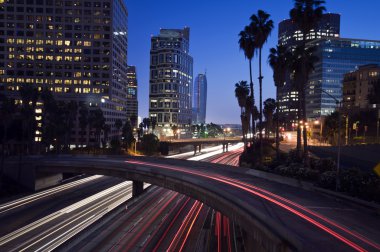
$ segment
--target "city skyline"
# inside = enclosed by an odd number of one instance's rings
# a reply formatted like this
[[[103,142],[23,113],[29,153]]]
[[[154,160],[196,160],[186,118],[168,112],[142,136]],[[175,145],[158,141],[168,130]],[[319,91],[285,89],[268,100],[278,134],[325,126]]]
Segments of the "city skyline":
[[[210,2],[193,1],[191,6],[186,6],[186,12],[175,12],[179,4],[171,0],[164,3],[157,3],[149,1],[135,2],[126,1],[129,12],[129,55],[128,62],[137,65],[140,86],[139,93],[139,116],[148,117],[149,56],[150,36],[161,28],[174,28],[188,26],[192,31],[192,40],[190,51],[194,58],[194,72],[203,72],[206,68],[208,73],[209,90],[213,95],[209,96],[207,107],[208,122],[221,123],[236,123],[240,122],[239,113],[239,108],[233,93],[234,85],[238,80],[249,80],[248,63],[244,58],[243,52],[239,50],[237,41],[240,30],[249,23],[249,17],[258,9],[264,9],[270,14],[275,23],[275,28],[263,49],[263,73],[264,77],[263,86],[264,100],[269,97],[275,98],[275,90],[272,78],[272,72],[266,61],[269,49],[277,44],[278,23],[284,19],[289,18],[289,11],[293,5],[293,1],[284,1],[280,3],[276,1],[270,1],[263,3],[257,1],[238,3],[230,1],[218,2],[217,6]],[[352,1],[348,4],[328,1],[326,5],[327,13],[331,12],[341,14],[341,36],[345,38],[378,39],[380,36],[379,32],[370,27],[377,19],[375,8],[380,4],[369,1]],[[255,95],[258,95],[258,79],[257,59],[255,56],[254,65],[254,73]],[[217,111],[224,111],[222,115]],[[195,13],[198,19],[193,18]],[[221,96],[224,102],[220,103]],[[221,40],[225,43],[217,43]],[[235,13],[239,13],[238,18]],[[366,15],[362,15],[365,11]],[[155,20],[154,24],[151,20]]]

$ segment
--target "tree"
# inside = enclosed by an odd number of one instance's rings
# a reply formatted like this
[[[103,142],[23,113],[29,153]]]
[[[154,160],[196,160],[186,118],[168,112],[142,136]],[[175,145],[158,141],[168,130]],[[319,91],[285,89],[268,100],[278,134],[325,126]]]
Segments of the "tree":
[[[120,133],[120,131],[123,126],[122,120],[120,119],[116,119],[115,124],[114,125],[118,132],[119,135]]]
[[[150,118],[143,118],[142,124],[143,122],[144,128],[145,128],[148,133],[149,131],[149,127],[150,129],[151,122]]]
[[[152,155],[156,152],[158,151],[159,145],[159,141],[156,135],[152,134],[145,134],[142,138],[142,143],[141,141],[143,152],[147,155]]]
[[[276,48],[270,48],[270,54],[268,58],[268,62],[271,67],[273,71],[273,78],[278,94],[278,88],[282,88],[286,80],[286,74],[288,71],[288,64],[290,56],[291,56],[285,46],[278,45]],[[279,113],[279,104],[277,100],[276,105],[276,118],[275,116],[276,122],[276,155],[279,159],[279,122],[280,118]]]
[[[86,130],[89,123],[89,110],[86,104],[85,103],[81,103],[79,107],[79,126],[81,130],[81,145],[83,148],[84,136],[85,134],[87,130]],[[88,146],[88,142],[87,143],[87,148]],[[88,140],[88,138],[86,139]]]
[[[95,140],[97,147],[99,147],[100,139],[100,135],[105,123],[105,119],[103,113],[103,111],[99,108],[95,108],[97,109],[90,110],[89,117],[89,122],[90,128],[94,129],[95,131]]]
[[[156,127],[157,123],[156,117],[152,117],[151,119],[152,131],[153,133]]]
[[[174,139],[177,139],[178,137],[178,131],[179,129],[177,125],[171,125],[171,127],[173,134]]]
[[[130,148],[135,141],[135,139],[133,135],[133,128],[131,122],[128,120],[127,120],[122,129],[123,145],[124,145],[126,149]]]
[[[325,118],[324,126],[324,130],[323,133],[325,137],[329,137],[331,139],[331,143],[334,145],[336,145],[338,137],[339,121],[339,112],[336,111],[329,115]]]
[[[307,47],[306,49],[307,36],[310,32],[310,31],[316,27],[317,23],[321,20],[323,13],[326,9],[323,5],[326,2],[322,0],[295,0],[293,9],[290,10],[290,18],[294,22],[301,32],[303,37],[301,46],[300,50],[301,56],[300,60],[301,66],[300,72],[301,76],[298,91],[299,98],[299,102],[302,108],[301,115],[300,119],[304,122],[306,121],[305,96],[305,91],[306,84],[308,80],[307,57]],[[305,126],[303,130],[304,148],[304,161],[308,166],[308,156],[307,135],[307,131]]]
[[[137,122],[138,118],[136,114],[132,114],[129,119],[130,121],[130,123],[132,127],[133,128],[137,127]]]
[[[64,107],[63,108],[64,112],[65,126],[65,133],[64,140],[65,146],[63,147],[67,150],[69,150],[70,138],[71,134],[71,130],[74,126],[74,121],[75,123],[78,112],[78,106],[77,102],[72,100],[67,103],[64,103]]]
[[[276,100],[272,99],[274,98],[269,98],[264,101],[264,108],[263,112],[266,119],[266,134],[268,138],[269,136],[269,131],[273,129],[273,115],[275,111],[276,107]]]
[[[263,80],[262,71],[262,47],[266,42],[274,26],[269,14],[262,10],[258,10],[257,15],[251,15],[251,22],[249,26],[253,33],[255,38],[255,47],[259,52],[259,80],[260,102],[260,115],[259,119],[260,125],[259,131],[260,141],[260,161],[262,158],[262,148],[263,150],[262,141],[262,116],[263,112],[262,103],[263,103],[262,98],[262,78]]]
[[[242,128],[243,140],[246,147],[246,139],[245,137],[249,127],[245,127],[246,125],[246,117],[245,112],[244,112],[248,97],[249,93],[249,91],[248,86],[246,81],[241,81],[235,84],[235,97],[237,98],[239,106],[241,109],[241,115]]]
[[[246,26],[239,34],[239,48],[244,51],[245,58],[246,57],[249,61],[250,82],[250,95],[251,103],[249,104],[255,104],[254,95],[254,91],[252,75],[252,60],[254,55],[255,47],[255,41],[254,34],[249,26]],[[254,120],[252,120],[252,129],[254,132],[255,125]],[[252,111],[252,108],[248,110]]]
[[[9,99],[4,95],[0,94],[0,116],[2,119],[0,123],[1,123],[2,129],[2,148],[1,157],[0,178],[0,182],[1,182],[3,174],[3,170],[5,158],[5,150],[7,149],[8,141],[8,129],[13,119],[13,115],[16,111],[15,100],[13,99]]]

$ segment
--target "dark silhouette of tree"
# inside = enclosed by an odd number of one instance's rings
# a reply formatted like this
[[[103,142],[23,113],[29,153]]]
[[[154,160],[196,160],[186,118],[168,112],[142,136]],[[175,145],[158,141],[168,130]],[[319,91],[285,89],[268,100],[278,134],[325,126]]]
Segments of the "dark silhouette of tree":
[[[123,143],[124,147],[128,149],[128,148],[132,147],[132,145],[135,141],[135,139],[133,135],[133,128],[131,122],[128,120],[127,120],[123,127],[122,132],[123,139]]]
[[[64,112],[65,127],[64,146],[65,150],[68,151],[70,142],[71,130],[74,126],[74,124],[76,121],[77,116],[78,112],[78,106],[77,102],[72,100],[64,104],[63,110]]]
[[[130,117],[130,120],[129,118],[131,126],[134,128],[136,127],[137,129],[137,122],[138,118],[136,114],[132,114]]]
[[[276,100],[272,98],[269,98],[264,101],[264,108],[263,112],[266,119],[266,133],[267,137],[269,137],[269,133],[272,129],[273,131],[273,115],[275,111],[276,107]]]
[[[255,47],[255,41],[254,34],[252,30],[249,26],[246,26],[239,34],[239,48],[244,51],[245,58],[246,57],[249,61],[250,82],[250,95],[251,103],[249,104],[253,104],[255,103],[254,94],[254,89],[252,75],[252,60],[254,55]],[[254,121],[252,119],[252,129],[254,132],[255,125]],[[248,110],[252,111],[252,108]]]
[[[149,129],[151,124],[151,120],[148,118],[143,118],[142,124],[143,122],[144,128],[145,128],[148,133],[149,131]]]
[[[235,84],[235,96],[237,99],[239,106],[241,109],[241,116],[240,114],[242,126],[242,131],[244,144],[246,147],[246,137],[245,137],[248,130],[249,126],[247,128],[247,117],[245,112],[245,108],[247,101],[249,93],[249,89],[246,81],[239,81],[239,82]],[[249,120],[248,123],[249,124]]]
[[[300,59],[300,80],[298,88],[299,103],[301,104],[301,109],[300,113],[301,117],[297,118],[305,122],[307,118],[306,119],[305,98],[305,90],[308,79],[308,69],[307,65],[309,64],[307,57],[308,52],[306,47],[307,37],[311,30],[315,28],[318,22],[321,20],[323,13],[326,9],[323,5],[326,2],[322,0],[295,0],[293,9],[290,10],[290,17],[293,22],[301,31],[303,36],[302,43],[299,50],[301,56]],[[307,136],[307,131],[305,126],[303,130],[304,148],[304,160],[305,164],[309,165],[308,153]]]
[[[0,116],[1,120],[0,121],[2,140],[1,162],[0,173],[0,184],[2,179],[3,174],[3,170],[6,152],[7,149],[8,151],[8,141],[9,137],[8,134],[8,130],[13,119],[14,114],[16,110],[15,100],[7,98],[5,95],[0,94]]]
[[[120,136],[120,131],[123,126],[122,120],[120,119],[116,119],[115,123],[114,125],[118,132],[118,134],[119,136],[117,137],[119,140]]]
[[[273,71],[273,78],[278,94],[278,88],[283,87],[286,80],[286,74],[288,71],[288,67],[289,59],[291,56],[290,54],[284,46],[279,45],[275,48],[270,48],[270,54],[268,58],[268,62],[271,67]],[[276,123],[276,155],[278,159],[279,157],[279,122],[280,118],[279,113],[279,104],[277,100],[276,105],[276,115],[275,119]]]
[[[259,80],[260,102],[259,107],[260,115],[259,119],[260,125],[259,131],[260,141],[260,163],[262,159],[262,152],[263,148],[262,143],[262,116],[263,112],[262,103],[263,105],[262,96],[262,78],[263,80],[262,71],[262,47],[266,42],[274,26],[269,14],[262,10],[258,10],[257,15],[252,15],[250,19],[251,19],[250,28],[254,34],[255,42],[255,47],[259,52]]]
[[[95,130],[95,143],[96,147],[99,147],[100,139],[100,135],[103,128],[104,128],[105,120],[103,113],[103,111],[99,108],[94,109],[90,110],[89,117],[89,123],[91,128]]]
[[[157,121],[155,117],[151,118],[152,131],[153,133],[155,129],[157,124]]]
[[[88,130],[87,129],[87,128],[89,124],[89,110],[86,104],[85,103],[81,103],[79,107],[79,126],[81,130],[81,146],[83,147],[85,133],[90,131]],[[88,148],[88,143],[89,137],[85,137],[87,138],[87,146]]]
[[[159,141],[156,135],[152,134],[145,134],[142,138],[141,142],[142,148],[143,150],[146,155],[151,155],[155,154],[158,150],[159,146]]]

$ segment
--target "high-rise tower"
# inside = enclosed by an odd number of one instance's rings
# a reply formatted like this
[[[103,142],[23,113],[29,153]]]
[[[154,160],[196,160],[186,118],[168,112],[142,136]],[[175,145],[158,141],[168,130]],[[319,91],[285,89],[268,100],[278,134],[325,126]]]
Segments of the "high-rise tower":
[[[207,81],[206,74],[198,74],[194,81],[193,98],[193,124],[204,124],[206,120],[206,114],[207,92]]]
[[[161,29],[159,35],[151,37],[150,66],[150,84],[149,107],[149,118],[156,121],[156,125],[162,137],[173,136],[173,126],[177,127],[183,134],[189,132],[192,118],[192,99],[191,95],[192,91],[193,73],[193,59],[189,54],[189,27],[182,29]]]
[[[0,5],[0,92],[4,92],[7,96],[20,100],[18,89],[25,85],[31,85],[41,91],[45,89],[51,90],[57,100],[70,101],[86,104],[92,108],[98,107],[102,109],[106,122],[110,127],[109,138],[120,133],[114,126],[116,120],[120,119],[124,122],[126,118],[127,54],[127,24],[128,12],[123,0],[104,0],[100,1],[84,0],[65,1],[59,0],[22,0],[20,1],[4,1]],[[75,122],[75,126],[72,131],[70,143],[81,143],[78,122]],[[93,136],[95,134],[91,133],[87,135]]]
[[[279,111],[283,118],[287,118],[285,127],[289,128],[297,121],[298,101],[298,91],[293,87],[289,78],[286,81],[284,86],[277,89],[277,99],[279,103]],[[336,38],[340,37],[340,14],[327,13],[329,14],[323,14],[322,18],[306,37],[307,41],[310,41],[324,37],[329,38]],[[302,43],[303,35],[301,31],[297,27],[289,18],[279,23],[278,40],[278,44],[284,46],[288,49],[291,50]]]

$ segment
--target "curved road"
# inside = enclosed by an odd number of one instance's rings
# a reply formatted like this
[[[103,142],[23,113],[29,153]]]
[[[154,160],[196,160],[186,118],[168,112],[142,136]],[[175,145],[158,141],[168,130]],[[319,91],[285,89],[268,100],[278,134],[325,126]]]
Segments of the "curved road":
[[[73,158],[50,161],[44,160],[45,165],[54,169],[72,171],[74,168],[89,173],[95,173],[144,180],[150,183],[157,183],[157,176],[162,180],[160,185],[185,193],[221,211],[232,219],[236,218],[239,211],[243,210],[247,219],[251,218],[258,221],[257,225],[265,230],[274,230],[277,237],[290,243],[298,250],[319,251],[323,250],[354,251],[371,251],[380,250],[379,240],[380,234],[380,220],[369,212],[336,201],[316,193],[286,186],[271,182],[248,175],[244,169],[220,165],[212,165],[200,162],[189,162],[178,160],[147,158],[120,159],[116,158],[109,159],[103,158]],[[234,204],[239,210],[221,208],[220,202],[224,200]],[[186,191],[189,187],[193,187],[200,192],[212,192],[212,198],[207,195],[194,194],[194,191]],[[167,181],[182,181],[184,188],[174,186]],[[241,218],[236,220],[239,224],[249,230]],[[273,244],[260,244],[268,249],[272,248]],[[260,235],[259,231],[254,229],[255,235]],[[164,181],[168,182],[165,186]]]

